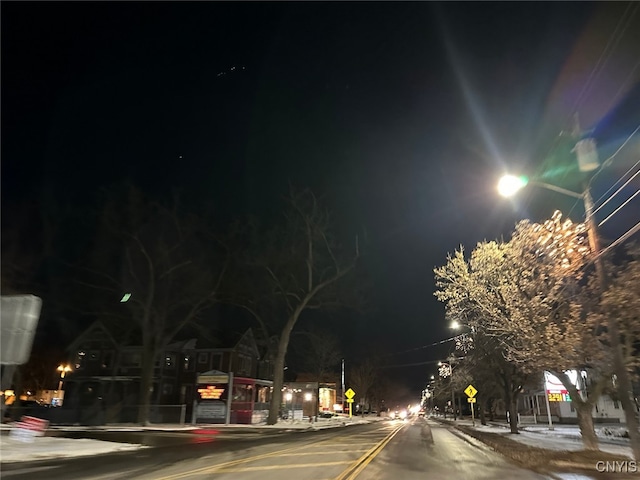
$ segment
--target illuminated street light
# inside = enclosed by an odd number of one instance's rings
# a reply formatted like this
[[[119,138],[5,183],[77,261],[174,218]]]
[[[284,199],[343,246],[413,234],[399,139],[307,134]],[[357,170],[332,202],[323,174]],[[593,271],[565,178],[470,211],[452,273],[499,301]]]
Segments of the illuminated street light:
[[[533,185],[560,193],[575,198],[584,199],[586,193],[579,193],[550,184],[542,182],[530,180],[525,176],[505,175],[498,180],[497,189],[500,195],[504,197],[510,197],[515,195],[520,190],[528,185]]]
[[[68,365],[62,365],[62,364],[57,367],[57,371],[61,372],[60,373],[60,379],[58,388],[58,392],[62,390],[63,383],[63,379],[65,378],[66,373],[71,372],[72,368]]]
[[[499,179],[497,188],[501,196],[508,197],[512,196],[528,184],[528,179],[524,176],[505,175]]]
[[[450,327],[452,329],[456,330],[460,328],[461,326],[461,324],[457,321],[455,320],[451,322]]]

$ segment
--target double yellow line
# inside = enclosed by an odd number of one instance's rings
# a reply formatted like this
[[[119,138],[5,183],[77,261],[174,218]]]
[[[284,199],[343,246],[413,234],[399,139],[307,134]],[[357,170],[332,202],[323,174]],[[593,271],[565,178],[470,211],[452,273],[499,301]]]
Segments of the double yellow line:
[[[163,477],[157,480],[173,480],[183,478],[197,474],[212,473],[217,470],[226,468],[261,459],[277,456],[286,452],[290,452],[304,448],[299,446],[294,447],[258,455],[236,460],[208,466]]]
[[[358,459],[351,466],[334,480],[354,480],[366,467],[383,449],[404,426],[404,424],[397,427],[381,441],[369,450]]]

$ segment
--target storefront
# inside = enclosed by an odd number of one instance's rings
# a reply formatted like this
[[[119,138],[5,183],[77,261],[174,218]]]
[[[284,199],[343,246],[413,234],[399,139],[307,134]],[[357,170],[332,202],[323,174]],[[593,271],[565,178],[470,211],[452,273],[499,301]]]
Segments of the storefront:
[[[256,424],[266,421],[268,414],[272,388],[272,381],[239,377],[235,377],[231,374],[215,371],[210,371],[197,376],[196,396],[193,420],[194,423],[219,423],[242,424]]]

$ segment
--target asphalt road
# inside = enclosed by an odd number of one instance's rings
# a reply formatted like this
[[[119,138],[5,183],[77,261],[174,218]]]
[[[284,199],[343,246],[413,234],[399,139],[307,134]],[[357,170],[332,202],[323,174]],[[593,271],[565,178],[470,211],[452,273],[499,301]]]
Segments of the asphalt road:
[[[260,432],[224,436],[211,431],[163,438],[162,446],[134,452],[125,452],[80,459],[34,462],[3,467],[2,478],[22,479],[27,478],[106,480],[117,479],[165,480],[214,478],[219,479],[273,480],[293,477],[297,480],[410,479],[503,479],[519,478],[524,480],[551,478],[518,468],[482,444],[471,442],[445,426],[422,419],[409,421],[389,421],[309,432],[274,433]]]

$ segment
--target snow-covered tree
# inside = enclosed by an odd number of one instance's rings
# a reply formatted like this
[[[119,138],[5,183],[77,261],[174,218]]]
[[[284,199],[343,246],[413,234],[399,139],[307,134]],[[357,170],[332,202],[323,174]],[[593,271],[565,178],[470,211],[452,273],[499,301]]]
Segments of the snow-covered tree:
[[[522,376],[548,370],[556,374],[570,393],[577,412],[585,448],[596,449],[597,443],[591,413],[593,405],[611,379],[609,352],[601,339],[598,323],[589,313],[594,307],[589,294],[590,283],[584,277],[589,258],[589,251],[585,225],[563,220],[560,212],[555,212],[551,219],[539,224],[523,221],[517,225],[509,242],[481,242],[466,261],[461,248],[441,269],[435,269],[438,289],[436,296],[447,304],[447,312],[469,325],[477,335],[485,335],[496,339],[495,350]],[[578,389],[564,372],[569,370],[589,368],[591,383],[588,388]],[[513,402],[518,399],[516,392],[509,401]]]

